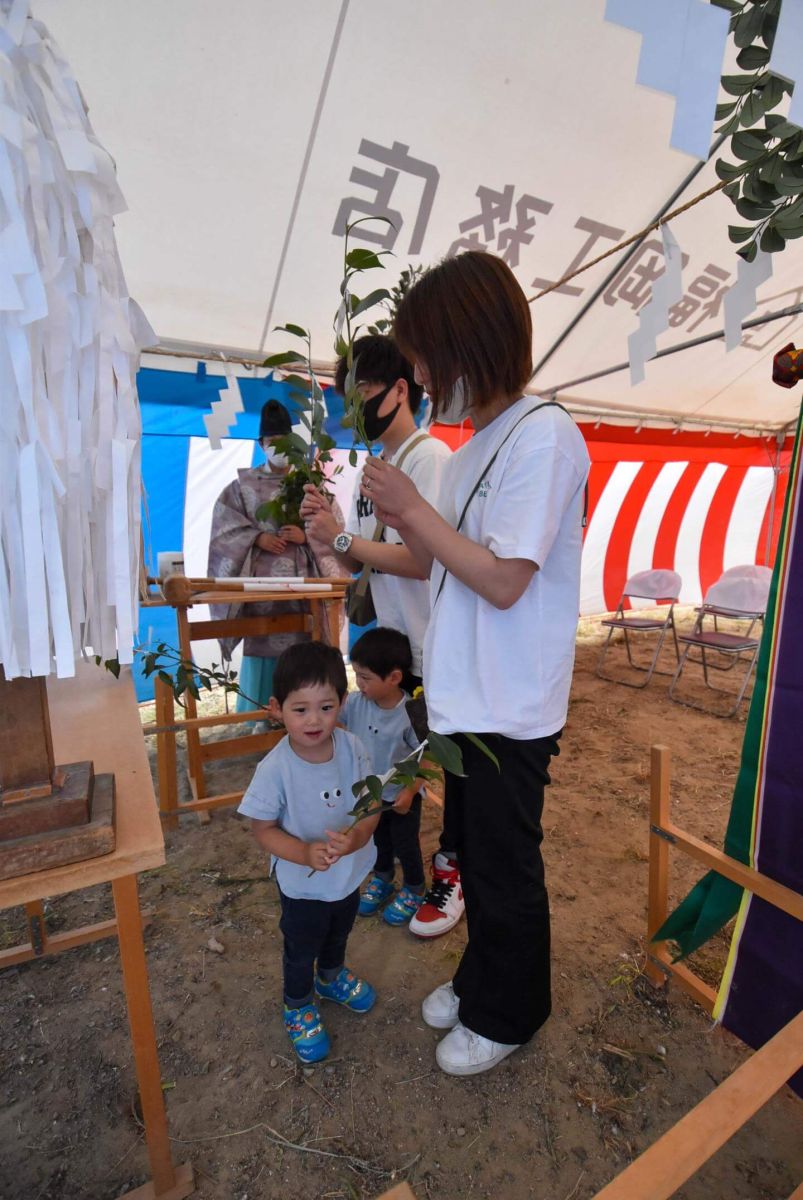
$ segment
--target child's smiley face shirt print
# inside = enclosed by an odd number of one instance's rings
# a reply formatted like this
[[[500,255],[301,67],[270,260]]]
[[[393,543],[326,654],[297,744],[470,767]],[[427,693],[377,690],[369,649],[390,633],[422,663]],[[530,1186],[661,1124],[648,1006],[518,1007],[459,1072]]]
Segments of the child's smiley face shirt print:
[[[326,807],[332,809],[336,808],[342,796],[342,790],[338,787],[331,787],[333,788],[321,790],[320,797]]]

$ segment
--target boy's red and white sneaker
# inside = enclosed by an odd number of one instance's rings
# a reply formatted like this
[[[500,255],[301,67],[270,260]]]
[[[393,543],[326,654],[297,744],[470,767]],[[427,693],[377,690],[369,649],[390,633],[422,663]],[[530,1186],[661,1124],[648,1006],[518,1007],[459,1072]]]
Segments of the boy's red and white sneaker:
[[[440,852],[435,855],[433,862],[432,884],[423,902],[409,924],[410,931],[418,937],[427,938],[434,938],[446,933],[458,923],[464,913],[465,908],[458,864]]]

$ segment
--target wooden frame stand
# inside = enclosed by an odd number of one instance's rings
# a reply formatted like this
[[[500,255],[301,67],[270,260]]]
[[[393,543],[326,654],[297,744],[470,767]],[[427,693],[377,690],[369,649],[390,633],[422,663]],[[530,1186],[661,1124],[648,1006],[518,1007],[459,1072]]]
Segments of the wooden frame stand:
[[[198,717],[196,699],[186,692],[186,719],[176,720],[174,695],[171,687],[155,675],[156,722],[143,728],[145,735],[157,735],[157,761],[159,784],[159,809],[165,828],[177,829],[179,813],[194,812],[206,820],[210,810],[239,803],[243,791],[208,794],[205,763],[256,752],[268,752],[284,735],[284,729],[272,729],[265,733],[243,735],[207,743],[201,740],[201,730],[269,719],[266,709],[229,713],[218,716]],[[329,592],[306,591],[303,586],[277,594],[271,591],[203,592],[193,595],[188,604],[175,604],[180,655],[184,661],[192,661],[192,642],[232,637],[265,636],[280,633],[307,633],[317,640],[327,640],[328,629],[339,629],[341,607],[345,598],[345,585],[337,580]],[[226,619],[195,621],[189,620],[189,609],[195,604],[241,604],[301,600],[309,604],[310,612],[275,616],[237,616]],[[183,731],[187,734],[187,767],[192,799],[182,804],[178,803],[176,734]]]
[[[152,1181],[127,1194],[137,1200],[182,1200],[195,1189],[190,1165],[175,1166],[172,1161],[147,971],[137,879],[137,873],[164,865],[164,843],[155,803],[131,676],[117,680],[91,663],[79,664],[76,679],[47,682],[53,718],[53,741],[57,754],[91,756],[101,768],[114,765],[118,798],[115,848],[104,856],[48,866],[0,882],[0,908],[25,907],[30,942],[0,952],[0,968],[117,935],[136,1078],[142,1111]],[[49,936],[45,927],[42,896],[55,897],[103,883],[111,883],[116,918]]]
[[[651,774],[648,915],[647,926],[648,952],[645,973],[654,985],[664,985],[670,976],[710,1013],[713,1009],[717,993],[684,964],[672,962],[665,943],[659,943],[650,948],[650,940],[668,917],[669,849],[673,847],[800,920],[803,920],[803,896],[742,863],[674,825],[670,813],[670,751],[666,746],[654,745],[651,749]]]
[[[799,1014],[598,1194],[594,1200],[667,1200],[697,1171],[803,1066],[803,1013]],[[803,921],[803,897],[673,825],[670,815],[670,752],[666,746],[654,745],[651,749],[650,843],[648,899],[648,942],[668,916],[669,849],[675,848]],[[649,950],[645,973],[653,984],[663,986],[672,978],[710,1013],[716,1000],[716,991],[682,963],[672,963],[664,942]],[[802,1183],[788,1200],[803,1200]]]

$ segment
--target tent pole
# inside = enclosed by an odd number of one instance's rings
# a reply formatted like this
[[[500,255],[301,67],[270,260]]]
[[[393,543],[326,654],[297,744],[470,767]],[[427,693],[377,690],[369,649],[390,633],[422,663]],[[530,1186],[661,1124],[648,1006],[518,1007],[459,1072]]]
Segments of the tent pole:
[[[618,261],[538,362],[530,378],[532,380],[551,358],[609,285],[621,269],[638,251],[649,235],[645,234],[641,239],[634,243]],[[689,173],[672,194],[654,217],[651,224],[655,224],[670,210],[726,139],[726,135],[720,135],[710,149],[708,159],[704,162],[699,162]]]
[[[602,378],[629,368],[629,360],[621,363],[557,385],[540,389],[541,394],[555,396],[569,388]],[[715,332],[695,338],[657,352],[652,358],[656,360],[724,337],[726,332],[722,329]],[[742,329],[748,329],[758,327],[770,322],[798,314],[803,312],[803,304],[798,304],[742,323]]]
[[[779,477],[781,470],[781,454],[784,442],[784,434],[780,431],[776,436],[776,453],[773,465],[773,479],[770,500],[770,505],[768,525],[765,549],[765,565],[769,567],[774,526],[775,507]]]

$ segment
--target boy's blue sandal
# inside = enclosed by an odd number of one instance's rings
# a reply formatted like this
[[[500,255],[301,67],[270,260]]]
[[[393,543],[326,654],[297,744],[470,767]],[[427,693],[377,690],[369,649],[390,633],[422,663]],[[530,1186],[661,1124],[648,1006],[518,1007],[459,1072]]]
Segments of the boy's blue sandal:
[[[298,1058],[305,1063],[319,1062],[328,1055],[330,1048],[330,1039],[324,1027],[316,1003],[311,1003],[298,1008],[289,1009],[285,1004],[284,1011],[285,1027]]]
[[[376,1000],[376,993],[369,983],[360,979],[352,972],[344,966],[334,980],[326,981],[316,975],[315,990],[320,997],[331,1000],[356,1012],[364,1013],[372,1008]]]
[[[417,893],[406,887],[402,887],[392,903],[385,908],[383,914],[383,920],[390,925],[399,926],[409,922],[422,904],[424,899],[424,893]]]
[[[394,891],[393,884],[373,875],[360,898],[358,916],[371,916],[376,912]]]

